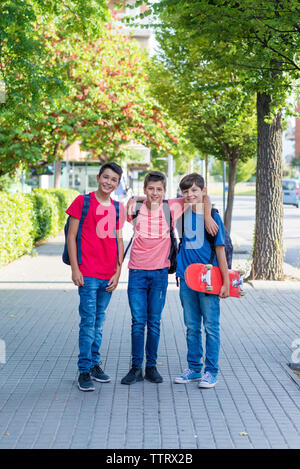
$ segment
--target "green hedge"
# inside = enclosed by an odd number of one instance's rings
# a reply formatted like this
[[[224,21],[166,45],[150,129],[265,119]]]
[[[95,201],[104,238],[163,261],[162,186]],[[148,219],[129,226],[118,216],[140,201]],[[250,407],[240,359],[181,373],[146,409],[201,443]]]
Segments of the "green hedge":
[[[67,216],[64,212],[78,194],[77,191],[66,189],[35,189],[29,194],[22,194],[22,193],[8,194],[0,191],[0,267],[25,254],[31,253],[36,242],[56,235],[63,229]]]

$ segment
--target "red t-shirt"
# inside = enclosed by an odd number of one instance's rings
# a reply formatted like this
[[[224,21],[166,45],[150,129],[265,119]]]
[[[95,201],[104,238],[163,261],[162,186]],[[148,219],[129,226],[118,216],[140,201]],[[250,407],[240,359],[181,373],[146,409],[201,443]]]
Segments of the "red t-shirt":
[[[89,196],[91,196],[89,211],[83,223],[81,238],[82,264],[78,265],[83,276],[92,277],[106,280],[111,278],[115,273],[117,262],[117,247],[115,229],[122,229],[125,219],[125,212],[123,204],[120,202],[120,217],[116,227],[116,209],[111,198],[111,205],[105,206],[99,203],[96,198],[93,191]],[[80,220],[84,201],[84,195],[79,195],[72,203],[66,211],[66,213]]]

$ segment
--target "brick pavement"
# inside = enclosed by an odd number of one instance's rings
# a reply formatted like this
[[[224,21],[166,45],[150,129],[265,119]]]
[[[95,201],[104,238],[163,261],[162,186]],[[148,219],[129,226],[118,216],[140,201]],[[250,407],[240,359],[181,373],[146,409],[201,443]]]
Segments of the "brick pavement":
[[[183,385],[173,384],[174,377],[186,367],[185,329],[174,276],[170,276],[166,307],[163,314],[158,366],[165,382],[158,385],[145,381],[129,387],[119,384],[130,366],[130,313],[126,294],[127,272],[124,268],[119,288],[114,293],[107,312],[102,345],[102,358],[105,371],[112,376],[112,382],[107,384],[95,383],[97,391],[90,393],[80,392],[77,387],[78,294],[70,279],[69,268],[61,263],[62,236],[38,248],[38,257],[25,256],[0,270],[0,337],[6,346],[6,363],[0,363],[0,448],[53,448],[162,449],[257,448],[300,448],[300,380],[287,366],[293,352],[292,341],[300,337],[300,318],[299,313],[300,295],[299,282],[255,282],[246,285],[247,295],[241,299],[227,299],[222,301],[222,340],[219,383],[214,389],[200,390],[196,384]]]

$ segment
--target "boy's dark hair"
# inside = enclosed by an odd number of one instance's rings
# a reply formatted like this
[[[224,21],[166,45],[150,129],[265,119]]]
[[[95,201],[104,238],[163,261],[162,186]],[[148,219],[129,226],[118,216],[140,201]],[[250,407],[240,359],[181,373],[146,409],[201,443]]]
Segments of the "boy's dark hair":
[[[146,176],[144,180],[144,188],[146,188],[149,182],[154,181],[161,181],[163,184],[164,189],[166,189],[167,181],[166,182],[166,177],[162,172],[158,171],[150,171]]]
[[[106,169],[110,169],[113,171],[118,174],[120,180],[123,172],[122,167],[117,164],[113,162],[109,162],[102,165],[99,172],[99,177]]]
[[[194,184],[198,186],[201,190],[204,188],[205,184],[204,178],[199,174],[197,173],[194,173],[184,176],[180,182],[179,186],[181,190],[181,191],[186,190],[192,187],[193,185]]]

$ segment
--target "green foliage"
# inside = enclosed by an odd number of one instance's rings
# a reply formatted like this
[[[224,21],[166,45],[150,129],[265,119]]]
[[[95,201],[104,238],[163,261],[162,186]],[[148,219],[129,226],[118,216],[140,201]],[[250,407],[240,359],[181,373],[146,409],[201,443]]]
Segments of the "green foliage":
[[[0,226],[0,265],[4,265],[12,260],[17,258],[24,254],[28,254],[32,251],[34,240],[34,219],[33,200],[25,195],[21,194],[11,195],[13,194],[0,193],[0,217],[1,221]]]
[[[57,200],[56,199],[56,204],[58,208],[58,224],[59,230],[63,227],[66,221],[66,217],[67,217],[65,212],[74,199],[78,194],[77,191],[72,190],[68,189],[48,189],[47,191],[49,192],[51,196],[54,196]]]
[[[171,117],[178,122],[183,129],[184,136],[201,155],[212,155],[222,160],[239,159],[244,161],[255,156],[256,150],[256,135],[255,96],[246,92],[236,78],[226,70],[220,70],[213,63],[203,60],[197,49],[190,45],[187,38],[181,38],[180,47],[177,41],[177,36],[169,37],[162,33],[157,37],[161,47],[161,53],[151,71],[150,76],[153,94],[166,109]]]
[[[103,21],[107,19],[108,6],[106,0],[94,0],[88,3],[84,0],[67,0],[61,2],[50,0],[3,0],[1,4],[0,25],[0,80],[4,81],[6,88],[6,105],[0,105],[0,116],[5,112],[6,118],[15,123],[23,118],[38,113],[38,107],[45,95],[54,98],[63,87],[63,83],[59,80],[57,72],[54,68],[45,45],[43,30],[38,27],[38,23],[43,24],[52,24],[56,30],[63,30],[70,37],[74,34],[80,34],[87,38],[95,35],[99,30]]]
[[[9,176],[11,175],[7,174],[2,175],[4,176],[0,176],[0,191],[7,192],[11,186],[14,182],[14,179]]]
[[[256,171],[256,162],[254,159],[250,159],[244,162],[240,160],[237,165],[236,174],[236,183],[245,182],[249,181]],[[219,160],[215,160],[212,167],[210,171],[210,175],[216,175],[220,176],[221,181],[223,174],[223,163]],[[226,180],[228,180],[228,165],[226,165]]]
[[[279,108],[286,105],[286,100],[294,81],[299,79],[300,66],[299,57],[300,44],[299,23],[299,4],[298,0],[270,0],[266,3],[259,0],[244,0],[238,3],[234,0],[184,0],[163,0],[151,5],[152,13],[160,18],[159,27],[165,35],[171,37],[176,35],[180,42],[183,37],[187,37],[190,43],[197,47],[204,60],[212,61],[218,64],[219,68],[237,74],[244,88],[251,92],[265,93],[272,96],[272,109],[274,113]]]
[[[77,140],[81,141],[81,148],[91,153],[103,161],[113,159],[127,158],[124,146],[133,141],[150,146],[162,154],[173,150],[177,141],[178,129],[151,95],[147,74],[150,67],[150,59],[137,42],[125,35],[118,24],[113,22],[102,26],[100,30],[91,38],[76,30],[69,34],[67,29],[57,28],[56,22],[37,25],[39,33],[43,38],[43,44],[47,59],[43,59],[44,67],[54,69],[56,77],[63,86],[56,94],[44,95],[36,111],[17,124],[3,115],[0,136],[0,174],[14,170],[22,162],[24,166],[35,167],[36,162],[51,162],[61,157],[64,148]]]
[[[291,164],[292,164],[293,167],[300,167],[300,153],[298,156],[293,159]]]
[[[78,193],[76,191],[65,189],[34,189],[31,196],[33,199],[34,221],[35,234],[34,238],[36,241],[45,239],[48,237],[57,235],[58,233],[63,227],[67,217],[65,213],[66,208],[70,205],[71,202]]]
[[[59,219],[58,212],[58,206],[56,198],[50,193],[45,190],[41,189],[36,189],[33,193],[34,208],[35,232],[35,239],[38,240],[45,239],[50,236],[55,234],[58,228],[58,223]]]
[[[45,239],[48,237],[57,235],[63,228],[67,217],[65,213],[66,209],[78,194],[76,191],[65,189],[54,189],[46,190],[38,189],[29,194],[25,195],[20,193],[12,194],[0,193],[0,265],[4,265],[9,262],[23,255],[31,252],[36,241]]]

